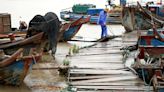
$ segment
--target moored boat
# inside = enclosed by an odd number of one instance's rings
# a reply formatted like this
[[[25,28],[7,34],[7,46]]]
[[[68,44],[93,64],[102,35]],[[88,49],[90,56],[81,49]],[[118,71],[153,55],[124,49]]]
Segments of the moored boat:
[[[155,91],[162,92],[163,88],[164,90],[163,86],[164,80],[162,80],[163,78],[164,72],[163,74],[164,65],[163,60],[164,62],[163,54],[164,56],[164,41],[162,35],[164,34],[164,30],[162,29],[157,29],[153,28],[153,29],[146,32],[147,34],[143,33],[145,34],[140,33],[138,44],[139,53],[135,60],[136,60],[134,64],[132,66],[136,71],[141,79],[145,82],[145,85],[153,85],[155,90]]]
[[[72,8],[72,11],[68,10],[67,11],[65,10],[60,12],[60,15],[61,19],[68,21],[71,21],[76,20],[82,17],[82,15],[84,19],[88,17],[89,15],[90,17],[90,21],[88,21],[92,24],[97,24],[98,19],[100,11],[104,10],[102,9],[104,8],[99,8],[93,7],[92,3],[91,5],[89,4],[87,8],[83,9],[83,7],[82,7],[83,5],[78,5],[76,6],[79,8],[74,9],[75,7]],[[115,8],[111,10],[112,11],[108,13],[109,16],[107,18],[107,23],[109,23],[120,24],[121,22],[121,9],[116,8],[115,10]],[[85,5],[84,3],[84,7]]]
[[[123,7],[122,14],[122,24],[125,28],[127,32],[133,31],[136,30],[146,30],[151,29],[153,24],[152,21],[153,20],[156,27],[158,28],[162,28],[163,26],[164,21],[160,18],[156,16],[153,16],[153,14],[144,8],[138,3],[137,6],[129,6]]]
[[[97,7],[96,6],[92,4],[77,4],[73,6],[72,9],[73,10],[69,10],[65,9],[60,12],[60,15],[61,19],[68,21],[73,21],[78,19],[82,17],[83,15],[83,18],[86,18],[90,15],[87,14],[88,10],[88,9],[93,8]]]
[[[0,84],[7,85],[21,85],[21,84],[23,81],[27,73],[28,73],[34,62],[36,62],[40,59],[41,55],[42,54],[38,54],[29,56],[21,56],[23,51],[23,49],[21,48],[18,50],[13,54],[11,56],[2,54],[3,53],[1,50],[1,54],[0,69]]]
[[[59,31],[60,23],[57,17],[54,13],[50,12],[44,16],[44,17],[40,15],[36,15],[31,21],[30,20],[29,27],[26,33],[26,37],[20,40],[18,40],[14,38],[16,36],[12,35],[1,35],[1,37],[9,38],[11,39],[7,42],[3,42],[3,40],[0,45],[0,50],[1,48],[4,52],[4,55],[1,56],[0,65],[0,84],[13,85],[20,85],[25,77],[32,64],[40,59],[41,55],[42,52],[46,45],[43,44],[47,42],[47,40],[50,47],[48,47],[48,50],[52,50],[52,55],[55,54],[56,48],[57,36]]]
[[[55,13],[49,12],[44,16],[38,15],[34,16],[34,18],[30,21],[28,30],[26,31],[28,32],[23,32],[26,34],[25,38],[19,39],[15,39],[15,37],[14,35],[18,36],[19,32],[17,35],[17,33],[12,35],[8,34],[9,35],[1,35],[1,38],[3,37],[5,38],[7,37],[11,39],[7,41],[4,41],[1,39],[1,41],[0,48],[3,49],[6,54],[10,54],[11,55],[17,50],[20,48],[23,48],[27,50],[24,50],[24,54],[30,55],[29,54],[31,48],[36,48],[41,50],[43,48],[48,48],[48,50],[52,50],[52,51],[54,55],[56,51],[56,47],[59,33],[60,26],[60,22],[58,18]]]
[[[66,41],[71,40],[71,38],[75,36],[75,35],[80,29],[83,24],[89,21],[90,17],[84,18],[83,17],[79,18],[79,19],[72,22],[70,24],[69,28],[67,28],[67,31],[66,29],[60,38],[60,41]]]
[[[5,53],[11,55],[17,50],[20,48],[23,48],[26,49],[24,48],[28,49],[28,53],[27,51],[23,54],[27,54],[28,56],[30,49],[30,48],[34,47],[38,44],[39,45],[41,43],[43,35],[43,32],[37,34],[33,36],[31,36],[31,37],[16,41],[9,41],[5,42],[1,41],[4,42],[0,44],[0,49],[3,49]]]

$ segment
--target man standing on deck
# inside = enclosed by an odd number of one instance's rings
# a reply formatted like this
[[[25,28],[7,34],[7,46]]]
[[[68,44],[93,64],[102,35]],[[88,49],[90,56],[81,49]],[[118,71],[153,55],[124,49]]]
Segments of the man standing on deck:
[[[102,32],[101,33],[101,38],[107,37],[108,36],[107,31],[106,23],[107,17],[107,12],[109,11],[107,7],[105,10],[104,8],[104,10],[100,12],[99,17],[97,23],[97,24],[101,25]]]

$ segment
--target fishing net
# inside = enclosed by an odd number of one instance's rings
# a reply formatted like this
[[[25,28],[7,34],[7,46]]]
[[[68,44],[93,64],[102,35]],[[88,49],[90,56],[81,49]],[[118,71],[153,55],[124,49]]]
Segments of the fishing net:
[[[59,33],[60,27],[60,22],[56,14],[55,14],[51,12],[47,12],[49,13],[45,14],[44,18],[46,19],[47,25],[47,30],[46,31],[48,36],[49,42],[49,47],[50,45],[49,50],[52,50],[52,54],[55,54],[56,50],[57,41]]]
[[[26,37],[30,37],[40,32],[44,32],[44,39],[48,39],[47,43],[45,43],[45,47],[43,47],[47,50],[46,51],[52,50],[52,54],[55,54],[56,50],[57,40],[60,28],[60,22],[56,14],[52,13],[53,12],[49,12],[44,15],[46,16],[37,15],[30,21],[29,26]]]

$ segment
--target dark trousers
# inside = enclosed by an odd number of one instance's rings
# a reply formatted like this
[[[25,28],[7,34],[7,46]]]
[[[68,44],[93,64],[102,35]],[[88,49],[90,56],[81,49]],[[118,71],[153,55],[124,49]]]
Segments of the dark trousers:
[[[101,25],[102,32],[101,33],[101,38],[104,37],[108,36],[107,35],[107,29],[106,25]]]

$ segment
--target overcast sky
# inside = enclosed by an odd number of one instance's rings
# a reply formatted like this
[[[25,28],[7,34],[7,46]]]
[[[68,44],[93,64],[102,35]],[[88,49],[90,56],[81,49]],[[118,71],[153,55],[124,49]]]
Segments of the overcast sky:
[[[19,20],[24,20],[28,23],[31,19],[32,18],[37,14],[39,14],[43,15],[48,12],[53,12],[57,13],[58,16],[60,16],[59,14],[61,10],[67,8],[71,7],[75,4],[80,4],[78,3],[85,4],[92,4],[92,3],[96,5],[98,7],[103,7],[104,9],[106,2],[106,0],[0,0],[1,4],[0,2],[0,12],[3,13],[10,13],[12,18],[12,27],[18,27],[19,25]]]
[[[106,3],[107,4],[106,0],[0,0],[0,13],[10,13],[11,15],[12,23],[12,27],[17,27],[19,26],[19,22],[20,20],[24,20],[28,23],[36,14],[40,14],[43,15],[48,12],[55,12],[60,18],[60,11],[63,9],[71,7],[75,4],[80,4],[78,3],[85,4],[94,4],[99,8],[105,8]],[[137,0],[126,0],[129,2],[136,2]],[[138,0],[140,1],[149,1],[147,0]],[[116,0],[114,1],[118,3],[119,0]],[[158,0],[154,0],[156,1]]]

